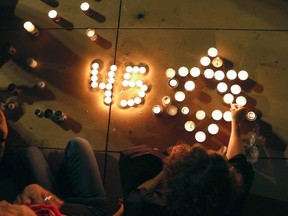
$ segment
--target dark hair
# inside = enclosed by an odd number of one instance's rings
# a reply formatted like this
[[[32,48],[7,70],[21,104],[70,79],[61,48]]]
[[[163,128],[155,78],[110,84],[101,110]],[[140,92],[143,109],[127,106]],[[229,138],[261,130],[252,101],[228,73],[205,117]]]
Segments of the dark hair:
[[[168,207],[171,215],[188,216],[218,216],[227,214],[237,194],[237,189],[234,176],[229,170],[229,165],[224,157],[216,153],[208,154],[205,148],[196,143],[190,150],[179,151],[164,160],[164,171],[169,191],[167,198]]]

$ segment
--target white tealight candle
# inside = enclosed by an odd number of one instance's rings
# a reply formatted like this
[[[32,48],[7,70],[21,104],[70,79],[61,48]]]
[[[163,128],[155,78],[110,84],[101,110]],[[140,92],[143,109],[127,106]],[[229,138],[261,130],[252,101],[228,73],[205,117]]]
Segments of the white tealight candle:
[[[238,96],[236,99],[236,103],[240,105],[245,106],[247,102],[246,98],[243,96]]]
[[[216,57],[218,54],[218,50],[216,48],[212,47],[208,49],[208,55],[211,57]]]
[[[34,25],[32,22],[28,21],[26,21],[23,26],[26,30],[28,32],[32,35],[36,37],[37,36],[39,35],[39,31],[38,30]]]
[[[217,70],[214,74],[215,79],[219,81],[223,80],[225,77],[225,75],[223,71],[219,70]]]
[[[221,58],[217,57],[212,60],[212,65],[217,68],[220,68],[223,64],[223,60]]]
[[[226,77],[230,80],[235,80],[237,77],[237,72],[234,70],[228,70],[226,74]]]
[[[222,117],[223,114],[222,113],[220,110],[214,110],[212,113],[212,118],[217,121],[219,121]]]
[[[90,7],[89,3],[85,2],[84,2],[80,5],[80,9],[84,12],[87,12],[90,8]]]
[[[195,123],[192,121],[187,121],[184,125],[185,130],[189,132],[190,132],[194,131],[195,127]]]
[[[213,123],[214,124],[210,124],[208,127],[208,132],[212,135],[214,135],[218,133],[219,132],[219,128],[218,125],[217,125]]]
[[[201,72],[199,68],[197,67],[193,67],[192,69],[191,67],[190,74],[192,77],[198,77],[199,76]]]
[[[188,115],[190,111],[188,107],[187,106],[183,106],[181,109],[181,113],[184,115]]]
[[[170,82],[168,82],[170,87],[175,88],[179,85],[179,81],[175,78],[173,78],[168,81]]]
[[[210,58],[206,56],[205,56],[201,58],[200,61],[201,65],[204,66],[208,66],[211,62]]]
[[[182,66],[182,67],[179,68],[178,72],[179,76],[184,77],[186,77],[188,75],[189,71],[187,67]]]
[[[96,41],[98,36],[96,33],[95,29],[91,28],[88,28],[86,31],[86,35],[90,38],[91,41]]]
[[[196,141],[200,143],[205,141],[206,139],[206,134],[202,131],[198,131],[195,135],[195,137]]]
[[[184,101],[186,96],[185,97],[185,93],[181,91],[177,91],[174,96],[175,100],[178,102],[183,102]]]
[[[167,106],[171,104],[171,98],[168,96],[164,96],[162,99],[162,104],[165,106]]]
[[[235,84],[230,87],[231,92],[235,95],[237,95],[241,93],[241,87],[237,84]]]
[[[238,77],[240,80],[244,80],[243,81],[248,79],[248,72],[244,70],[242,70],[238,72]]]
[[[230,93],[226,93],[223,97],[223,101],[227,104],[231,104],[234,100],[234,96]]]
[[[204,119],[206,115],[205,111],[201,110],[198,110],[195,115],[197,116],[195,117],[199,120],[203,120]]]
[[[204,77],[208,79],[212,79],[214,76],[214,71],[211,69],[205,69],[204,72]]]
[[[228,89],[228,87],[226,83],[222,82],[220,82],[219,84],[218,82],[217,89],[220,93],[223,93],[227,91]]]
[[[190,81],[185,82],[184,86],[185,90],[189,91],[193,91],[195,87],[195,83],[194,82],[190,80]]]
[[[223,115],[223,119],[227,122],[231,122],[232,118],[232,116],[231,111],[225,111]]]
[[[176,73],[175,69],[171,68],[168,68],[165,73],[165,74],[167,78],[174,78],[176,74]]]
[[[155,115],[159,115],[163,112],[163,108],[159,105],[155,105],[154,107],[153,105],[152,111]]]

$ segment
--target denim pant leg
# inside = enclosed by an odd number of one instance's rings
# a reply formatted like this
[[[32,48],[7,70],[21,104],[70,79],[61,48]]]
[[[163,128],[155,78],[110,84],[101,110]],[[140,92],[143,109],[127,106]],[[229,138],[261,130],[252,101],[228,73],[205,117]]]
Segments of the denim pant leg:
[[[65,201],[69,202],[82,204],[90,206],[97,208],[106,208],[106,197],[105,192],[95,156],[93,151],[88,141],[82,138],[78,137],[71,140],[66,147],[63,162],[60,168],[58,175],[58,183],[62,190],[65,200]]]
[[[32,147],[28,147],[22,151],[19,155],[16,160],[17,177],[17,181],[21,191],[22,190],[27,186],[27,185],[36,183],[40,185],[44,188],[52,192],[53,193],[57,194],[58,189],[57,191],[58,186],[57,186],[53,176],[47,163],[40,149],[34,146],[30,146]]]

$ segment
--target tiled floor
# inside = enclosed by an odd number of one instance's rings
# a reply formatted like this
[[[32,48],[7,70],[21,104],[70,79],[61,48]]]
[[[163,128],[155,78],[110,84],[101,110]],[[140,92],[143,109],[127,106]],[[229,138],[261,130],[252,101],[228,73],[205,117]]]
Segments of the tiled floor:
[[[0,0],[0,43],[11,43],[16,49],[16,54],[7,58],[0,58],[0,101],[6,105],[13,101],[17,108],[11,111],[5,110],[11,129],[8,144],[13,146],[34,145],[41,147],[51,162],[55,151],[61,151],[71,137],[78,136],[87,138],[95,151],[109,199],[111,213],[117,208],[117,201],[121,196],[121,192],[117,161],[121,150],[131,146],[146,144],[163,149],[175,144],[178,139],[193,144],[197,130],[205,132],[208,138],[202,144],[215,149],[227,144],[229,136],[229,122],[212,120],[211,112],[217,108],[223,112],[229,110],[229,106],[223,102],[223,94],[218,93],[216,88],[218,81],[214,79],[209,80],[204,77],[204,68],[200,63],[200,58],[207,55],[207,50],[211,47],[216,47],[224,63],[220,70],[227,72],[230,68],[236,71],[247,70],[249,74],[249,81],[237,81],[244,90],[240,93],[247,98],[247,109],[261,111],[261,121],[251,122],[246,121],[243,127],[244,138],[249,138],[254,127],[260,126],[259,138],[260,160],[254,164],[256,175],[249,202],[245,211],[246,215],[267,215],[268,202],[278,210],[280,215],[287,201],[287,149],[287,93],[288,17],[288,2],[281,0],[266,1],[232,0],[221,0],[214,2],[207,0],[157,0],[87,0],[91,7],[90,14],[85,14],[80,9],[80,0]],[[148,72],[144,74],[134,73],[134,78],[142,80],[149,88],[140,105],[126,108],[120,106],[120,100],[135,98],[139,92],[139,87],[122,87],[125,69],[128,65],[135,66],[145,65]],[[104,91],[98,88],[91,90],[91,63],[95,60],[100,63],[98,82],[107,82],[107,74],[111,65],[115,64],[118,68],[115,74],[115,82],[113,86],[113,103],[109,105],[104,104]],[[168,86],[168,79],[165,75],[166,68],[173,68],[177,71],[182,65],[188,68],[197,67],[202,71],[200,77],[179,77],[180,85],[175,90]],[[167,115],[165,106],[161,116],[155,116],[152,112],[152,106],[161,104],[162,96],[171,96],[173,105],[179,108],[185,105],[190,109],[190,113],[185,116],[179,113],[173,117]],[[49,109],[62,111],[68,116],[64,122],[59,123],[33,115],[36,109],[44,110]],[[187,79],[194,81],[195,89],[191,92],[185,92],[187,98],[182,102],[176,102],[173,97],[176,91],[183,91],[183,86]],[[24,30],[23,23],[29,20],[39,29],[39,36],[34,37]],[[220,132],[214,136],[208,134],[207,127],[211,122],[219,124]],[[19,95],[14,95],[5,90],[10,83],[14,83],[20,87],[21,91]],[[99,38],[93,42],[85,35],[88,28],[95,28]],[[56,10],[61,18],[60,22],[55,22],[46,15],[52,9]],[[188,132],[183,128],[187,120],[195,122],[196,127],[193,132]],[[196,119],[195,112],[201,109],[207,113],[206,118],[201,121]],[[38,63],[36,68],[29,67],[25,61],[29,58],[34,58]],[[46,84],[46,88],[40,89],[34,86],[42,79]],[[229,86],[235,83],[225,79]]]

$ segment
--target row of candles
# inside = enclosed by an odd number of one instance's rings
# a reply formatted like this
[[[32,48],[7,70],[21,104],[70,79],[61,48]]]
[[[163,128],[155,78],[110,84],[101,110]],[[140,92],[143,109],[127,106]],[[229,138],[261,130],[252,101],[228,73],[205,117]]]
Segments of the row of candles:
[[[28,32],[33,36],[35,37],[39,35],[39,31],[34,24],[30,21],[26,21],[23,25],[24,29]],[[86,34],[88,38],[90,38],[91,41],[96,41],[98,37],[98,36],[95,29],[93,28],[89,28],[86,30]],[[59,22],[61,19],[61,17],[56,10],[50,10],[48,13],[48,17],[54,21],[55,22]],[[85,2],[83,2],[82,4],[81,2],[80,8],[86,15],[90,15],[91,9],[89,3]]]

